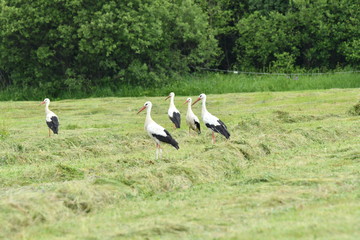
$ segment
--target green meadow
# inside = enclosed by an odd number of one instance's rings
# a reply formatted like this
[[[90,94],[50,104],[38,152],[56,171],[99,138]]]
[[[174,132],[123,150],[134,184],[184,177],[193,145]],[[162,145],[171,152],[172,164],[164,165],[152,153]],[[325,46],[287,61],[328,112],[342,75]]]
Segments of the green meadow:
[[[360,93],[358,88],[290,91],[269,89],[265,92],[216,94],[203,90],[208,94],[207,103],[208,110],[227,124],[231,135],[229,141],[218,135],[216,145],[211,144],[211,134],[202,123],[202,135],[189,134],[185,122],[186,105],[182,105],[187,97],[180,90],[174,100],[183,117],[181,129],[174,130],[167,116],[168,101],[163,101],[168,93],[157,97],[115,97],[82,99],[52,100],[50,107],[60,118],[60,134],[49,138],[45,121],[44,106],[39,106],[40,101],[0,101],[0,239],[205,239],[358,239],[360,235],[360,114],[359,107]],[[163,144],[163,158],[155,161],[155,145],[144,130],[145,113],[135,114],[149,99],[153,104],[152,118],[168,130],[179,143],[179,150]],[[192,110],[200,117],[201,104],[195,104]],[[193,87],[193,99],[203,91]]]

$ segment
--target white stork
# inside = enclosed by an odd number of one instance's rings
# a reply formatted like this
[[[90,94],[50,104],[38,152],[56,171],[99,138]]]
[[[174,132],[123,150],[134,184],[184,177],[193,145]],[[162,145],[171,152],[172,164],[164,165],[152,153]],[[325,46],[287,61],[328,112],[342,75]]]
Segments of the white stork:
[[[46,122],[49,129],[49,137],[51,136],[51,132],[50,130],[52,130],[54,134],[58,134],[59,122],[58,118],[56,114],[50,110],[49,111],[50,100],[49,98],[45,98],[44,101],[41,102],[40,105],[45,104],[45,108]]]
[[[138,114],[145,109],[147,109],[147,113],[145,121],[145,127],[144,127],[150,137],[155,141],[156,145],[156,159],[158,159],[160,152],[160,156],[161,158],[162,150],[160,146],[160,142],[162,142],[170,144],[178,150],[179,146],[175,139],[171,136],[169,132],[161,126],[156,123],[151,117],[151,114],[152,104],[150,101],[146,101],[144,105],[138,112]]]
[[[199,134],[201,133],[200,126],[200,122],[198,118],[193,112],[191,107],[192,101],[192,100],[189,96],[185,102],[184,104],[188,103],[188,107],[186,117],[186,123],[188,124],[189,128],[189,135],[190,133],[190,128]]]
[[[170,119],[174,124],[175,127],[173,128],[180,128],[181,119],[180,117],[180,113],[176,107],[175,108],[174,100],[175,94],[176,93],[172,92],[166,97],[165,101],[166,100],[169,98],[170,98],[170,105],[168,111],[168,115]]]
[[[228,139],[229,139],[230,135],[225,124],[219,119],[207,111],[206,104],[206,96],[203,92],[202,94],[200,94],[198,98],[192,105],[193,105],[200,100],[202,100],[202,117],[203,121],[208,128],[212,130],[212,139],[213,145],[215,142],[215,137],[214,132],[220,133]]]

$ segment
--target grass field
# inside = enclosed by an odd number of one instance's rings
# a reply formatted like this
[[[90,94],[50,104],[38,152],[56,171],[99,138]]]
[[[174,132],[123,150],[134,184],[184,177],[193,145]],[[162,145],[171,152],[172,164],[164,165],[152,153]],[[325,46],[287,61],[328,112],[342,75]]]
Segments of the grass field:
[[[163,96],[173,91],[179,95],[198,95],[201,91],[210,94],[239,93],[250,92],[261,92],[265,91],[270,92],[304,90],[319,90],[337,88],[360,88],[360,75],[357,71],[353,73],[338,73],[319,75],[282,75],[278,76],[274,75],[258,75],[211,73],[206,73],[187,75],[182,76],[180,79],[170,81],[166,84],[161,86],[149,86],[145,87],[139,86],[121,86],[115,89],[98,86],[76,91],[72,91],[65,87],[60,90],[52,87],[48,90],[37,88],[16,87],[12,86],[6,89],[0,89],[0,101],[13,100],[37,100],[33,97],[42,96],[54,96],[56,100],[71,99],[76,99],[94,97],[127,97],[150,96]]]
[[[211,144],[211,135],[204,127],[201,136],[189,135],[183,118],[182,129],[174,130],[166,114],[169,102],[162,97],[110,98],[52,101],[50,108],[60,116],[60,135],[48,139],[43,106],[38,106],[40,101],[0,102],[0,238],[9,239],[358,239],[360,234],[360,116],[348,113],[360,99],[359,89],[332,89],[304,91],[248,93],[208,95],[208,110],[228,124],[231,137],[228,141],[218,135],[216,146]],[[148,99],[153,102],[153,119],[168,129],[179,143],[180,151],[164,145],[163,159],[155,160],[155,145],[148,137],[143,128],[146,113],[135,114]],[[179,110],[185,115],[186,106],[182,104],[188,96],[176,96],[175,101]],[[200,118],[200,104],[194,106],[193,110]]]

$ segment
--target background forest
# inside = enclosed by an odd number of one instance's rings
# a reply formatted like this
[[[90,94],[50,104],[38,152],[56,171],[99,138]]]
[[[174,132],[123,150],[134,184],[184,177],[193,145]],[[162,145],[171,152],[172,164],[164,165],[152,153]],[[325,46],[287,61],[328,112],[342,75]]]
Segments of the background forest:
[[[316,1],[304,0],[113,0],[32,0],[0,0],[0,88],[5,89],[40,89],[55,97],[60,89],[75,91],[90,91],[95,88],[107,87],[114,90],[125,86],[163,86],[189,73],[193,73],[205,68],[230,69],[242,71],[281,72],[307,72],[328,71],[336,69],[357,69],[360,62],[360,2],[356,0],[320,0]]]

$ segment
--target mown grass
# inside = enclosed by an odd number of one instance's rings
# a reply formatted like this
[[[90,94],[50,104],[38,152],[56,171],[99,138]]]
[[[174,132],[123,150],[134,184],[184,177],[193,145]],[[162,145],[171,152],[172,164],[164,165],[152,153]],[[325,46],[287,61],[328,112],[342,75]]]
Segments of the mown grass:
[[[166,115],[168,103],[163,97],[110,98],[52,101],[50,108],[59,115],[61,124],[59,135],[48,139],[44,116],[44,109],[35,102],[0,102],[0,132],[6,133],[0,140],[0,238],[9,239],[227,239],[357,239],[360,234],[360,196],[359,183],[360,165],[359,116],[349,113],[360,97],[358,89],[333,89],[317,91],[274,92],[208,95],[208,109],[227,124],[232,135],[228,141],[219,136],[216,145],[211,145],[211,134],[204,129],[200,136],[189,136],[185,125],[175,131]],[[145,114],[135,114],[147,99],[153,102],[153,118],[170,131],[180,144],[180,151],[164,145],[163,159],[155,160],[155,147],[143,129]],[[186,106],[180,104],[187,98],[179,93],[175,99],[179,110],[185,115]],[[200,115],[200,105],[194,105],[194,112]]]
[[[273,75],[254,75],[236,74],[230,73],[226,74],[222,73],[208,73],[185,75],[179,79],[171,81],[167,84],[161,87],[157,86],[152,87],[132,86],[123,85],[117,88],[101,87],[100,86],[85,90],[74,91],[63,89],[54,91],[50,93],[43,89],[22,88],[20,89],[12,87],[0,91],[0,100],[37,100],[33,98],[39,96],[51,95],[57,99],[76,99],[92,97],[127,97],[150,96],[163,96],[173,91],[181,95],[196,95],[200,92],[205,92],[209,94],[237,93],[246,92],[265,92],[307,90],[341,88],[360,88],[360,74],[356,72],[354,73],[345,73],[318,75],[283,75],[279,76]]]

